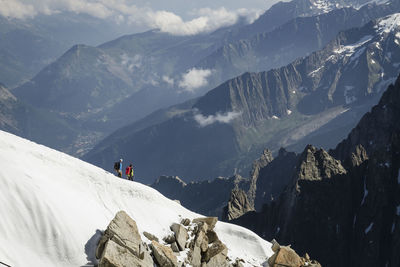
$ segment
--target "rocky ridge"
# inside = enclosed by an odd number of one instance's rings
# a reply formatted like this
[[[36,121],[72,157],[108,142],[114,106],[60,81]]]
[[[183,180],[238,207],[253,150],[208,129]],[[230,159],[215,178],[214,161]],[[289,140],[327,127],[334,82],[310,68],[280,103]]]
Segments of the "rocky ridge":
[[[276,238],[280,242],[293,244],[294,249],[302,253],[309,251],[325,266],[398,266],[400,262],[398,254],[400,235],[400,201],[399,197],[400,171],[400,131],[398,119],[400,115],[400,75],[395,84],[388,88],[377,105],[365,115],[351,132],[335,149],[328,152],[308,145],[293,166],[290,182],[278,199],[264,205],[261,212],[249,212],[233,221],[251,229],[268,239]]]
[[[228,250],[227,246],[220,241],[214,229],[217,222],[217,217],[209,217],[197,218],[192,221],[188,219],[184,219],[179,223],[173,223],[170,227],[172,234],[164,237],[162,241],[149,233],[144,233],[149,243],[142,241],[140,234],[135,221],[128,216],[124,211],[120,211],[110,223],[99,241],[96,251],[96,258],[99,259],[98,267],[140,266],[147,267],[157,266],[164,267],[178,267],[190,265],[196,267],[216,267],[221,266],[232,267],[241,266],[241,259],[228,259],[227,254]]]
[[[375,104],[388,84],[394,81],[398,74],[400,61],[398,41],[399,27],[394,24],[386,30],[380,30],[382,22],[395,18],[396,14],[390,17],[371,22],[363,27],[342,32],[322,50],[299,59],[284,67],[260,73],[246,73],[222,84],[197,100],[188,112],[180,113],[169,119],[128,135],[123,132],[115,133],[101,144],[86,155],[83,159],[103,167],[114,158],[119,158],[115,151],[119,151],[122,156],[132,158],[142,170],[149,170],[141,176],[143,180],[152,180],[163,174],[173,174],[196,180],[219,176],[229,176],[236,167],[241,176],[247,174],[252,165],[248,159],[256,156],[261,148],[268,147],[273,151],[299,143],[306,139],[311,142],[318,139],[323,147],[334,147],[357,122],[364,112]],[[161,165],[154,166],[153,159],[160,159]],[[179,129],[179,138],[170,129]],[[163,146],[157,145],[157,149],[150,149],[156,144],[168,144]],[[193,143],[193,136],[199,142]],[[367,77],[362,80],[355,77]],[[296,151],[302,151],[303,146]]]

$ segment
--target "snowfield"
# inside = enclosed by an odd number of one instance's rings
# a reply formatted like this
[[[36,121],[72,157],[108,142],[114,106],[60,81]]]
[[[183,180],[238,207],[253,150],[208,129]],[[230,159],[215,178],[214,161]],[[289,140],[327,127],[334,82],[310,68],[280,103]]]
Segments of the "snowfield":
[[[180,222],[181,218],[195,218],[201,216],[186,209],[177,203],[168,199],[155,190],[142,184],[121,179],[99,168],[62,153],[4,132],[0,131],[0,203],[0,261],[14,267],[39,266],[86,266],[93,257],[100,231],[104,230],[119,210],[125,210],[137,223],[140,232],[147,231],[161,238],[170,233],[169,226],[174,222]],[[216,231],[229,250],[227,255],[233,260],[238,257],[244,259],[247,265],[261,266],[272,253],[271,244],[245,228],[225,223],[217,222]],[[142,240],[148,241],[142,234]]]

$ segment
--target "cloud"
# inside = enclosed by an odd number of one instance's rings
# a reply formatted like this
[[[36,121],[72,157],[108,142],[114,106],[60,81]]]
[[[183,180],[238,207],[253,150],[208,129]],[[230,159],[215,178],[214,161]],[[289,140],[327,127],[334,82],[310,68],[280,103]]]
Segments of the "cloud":
[[[174,79],[166,75],[164,75],[163,77],[162,75],[162,80],[170,86],[173,86],[175,82]]]
[[[124,53],[120,55],[121,60],[121,64],[129,70],[129,72],[133,72],[134,70],[139,68],[142,66],[143,56],[136,54],[136,55],[132,57],[125,53]]]
[[[204,127],[212,124],[217,122],[222,123],[229,123],[233,120],[241,115],[241,112],[237,112],[231,111],[224,114],[218,113],[215,114],[217,115],[212,115],[206,116],[199,114],[194,115],[194,120],[198,123],[200,127]]]
[[[206,86],[208,83],[207,78],[212,74],[212,70],[208,69],[199,69],[193,68],[189,70],[188,71],[188,72],[182,75],[182,79],[179,83],[179,87],[183,88],[185,90],[183,91],[193,92],[197,89]]]
[[[37,13],[33,5],[27,5],[15,0],[0,0],[0,15],[7,17],[17,18],[18,19],[22,19],[28,17],[34,17]]]
[[[154,10],[149,7],[139,7],[132,4],[128,4],[128,0],[0,0],[0,14],[7,17],[16,18],[20,19],[33,17],[39,14],[44,14],[48,15],[65,11],[88,14],[97,18],[104,19],[112,19],[118,24],[124,23],[152,28],[156,28],[163,32],[169,33],[175,35],[195,35],[201,33],[213,31],[221,27],[231,25],[235,23],[242,17],[247,18],[248,22],[251,22],[261,14],[260,10],[256,9],[239,9],[231,11],[223,7],[215,9],[205,8],[199,9],[191,13],[192,18],[186,21],[176,14],[172,12],[164,10]]]

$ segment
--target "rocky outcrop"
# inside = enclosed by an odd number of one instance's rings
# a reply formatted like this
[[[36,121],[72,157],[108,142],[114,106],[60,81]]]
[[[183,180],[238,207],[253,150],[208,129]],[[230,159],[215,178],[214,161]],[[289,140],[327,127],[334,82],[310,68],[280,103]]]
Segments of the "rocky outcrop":
[[[300,257],[290,246],[282,246],[274,240],[272,242],[272,249],[274,253],[268,260],[268,265],[271,267],[279,267],[283,266],[288,267],[303,267],[307,266],[312,267],[322,267],[316,260],[311,260],[307,252],[304,257]]]
[[[135,221],[128,216],[124,211],[120,211],[110,223],[99,242],[96,251],[96,258],[100,259],[99,262],[99,267],[142,266],[153,267],[153,262],[146,244],[142,242],[137,226]]]
[[[230,200],[229,198],[228,205],[224,208],[223,219],[223,220],[227,221],[238,218],[239,217],[248,212],[254,210],[249,201],[248,200],[247,195],[243,190],[239,189],[234,189],[233,191],[232,189]]]
[[[247,195],[248,200],[251,207],[254,208],[254,201],[256,196],[257,186],[257,182],[260,175],[260,171],[274,160],[271,151],[265,148],[262,154],[259,159],[255,160],[253,163],[252,170],[250,174],[250,186]]]
[[[325,266],[380,266],[397,267],[400,263],[400,257],[397,252],[400,248],[400,136],[400,76],[395,84],[387,89],[380,101],[371,111],[364,116],[343,142],[329,152],[308,145],[300,156],[289,185],[278,199],[264,206],[262,212],[251,212],[233,221],[251,229],[268,239],[276,238],[279,242],[292,244],[294,249],[301,253],[309,252]]]
[[[163,242],[157,242],[158,237],[147,232],[143,232],[147,239],[151,240],[149,246],[142,241],[135,221],[128,216],[124,211],[120,211],[110,223],[99,241],[96,251],[96,256],[99,260],[99,267],[128,267],[132,266],[153,267],[154,265],[162,267],[176,267],[189,264],[195,267],[218,267],[223,266],[230,267],[232,266],[227,256],[228,251],[227,246],[220,241],[214,229],[218,221],[218,217],[206,217],[196,218],[192,221],[186,218],[181,220],[181,224],[177,223],[173,223],[170,227],[172,234],[162,238]],[[236,259],[234,266],[240,266],[240,259]],[[179,261],[177,256],[180,256]]]

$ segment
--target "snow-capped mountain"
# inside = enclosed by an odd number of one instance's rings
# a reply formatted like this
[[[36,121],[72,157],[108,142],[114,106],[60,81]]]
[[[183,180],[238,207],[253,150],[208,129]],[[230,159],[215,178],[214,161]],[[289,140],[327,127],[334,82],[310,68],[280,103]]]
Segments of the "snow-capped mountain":
[[[1,185],[0,202],[0,213],[1,217],[0,230],[0,261],[11,266],[84,266],[93,257],[97,243],[100,237],[100,231],[105,229],[110,221],[119,210],[125,210],[136,222],[144,240],[143,231],[149,232],[161,238],[170,233],[169,225],[183,218],[191,219],[201,216],[184,208],[177,203],[164,197],[154,189],[138,183],[120,179],[101,169],[62,153],[1,131],[0,136],[0,181]],[[215,229],[222,242],[228,245],[228,256],[233,259],[237,257],[244,259],[249,266],[253,264],[259,266],[272,254],[269,243],[248,230],[234,225],[218,222]]]
[[[116,132],[104,140],[84,157],[88,161],[105,168],[111,166],[109,162],[121,155],[131,159],[136,163],[142,179],[153,181],[161,175],[177,175],[183,179],[194,180],[209,179],[219,176],[230,176],[234,168],[240,169],[244,164],[237,159],[255,158],[264,147],[275,151],[282,147],[296,146],[293,150],[301,151],[308,142],[328,148],[335,146],[356,124],[363,114],[375,104],[386,87],[395,80],[400,71],[400,29],[397,23],[398,13],[363,26],[342,32],[323,49],[303,58],[299,58],[287,66],[265,72],[247,73],[227,81],[184,108],[169,109],[165,113],[178,114],[173,117],[168,117],[140,130],[133,124]],[[240,173],[247,176],[247,170]]]

